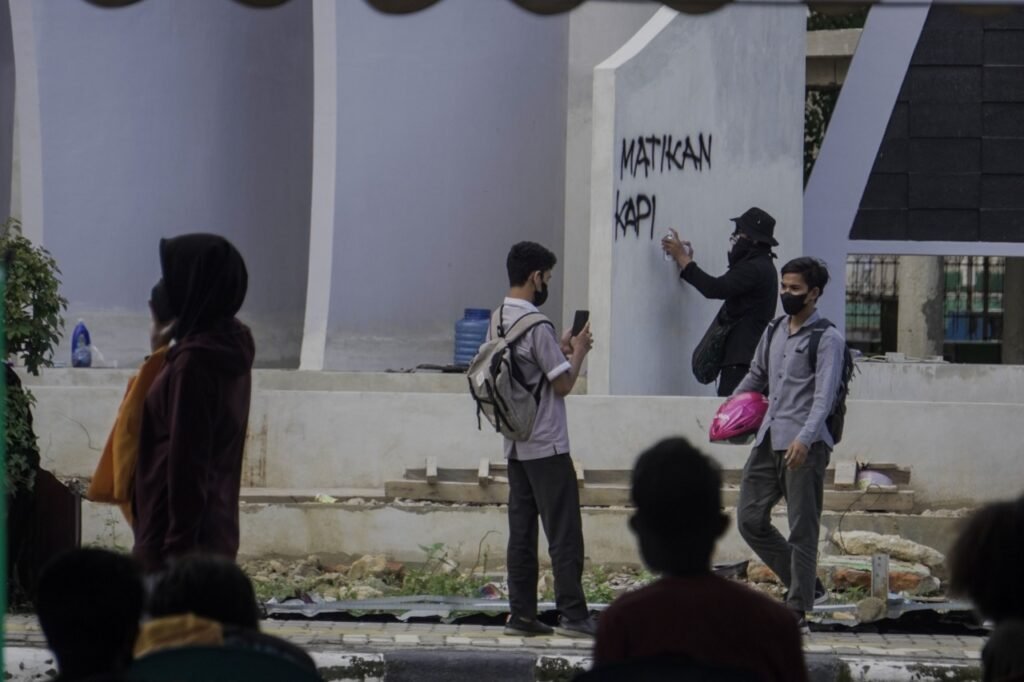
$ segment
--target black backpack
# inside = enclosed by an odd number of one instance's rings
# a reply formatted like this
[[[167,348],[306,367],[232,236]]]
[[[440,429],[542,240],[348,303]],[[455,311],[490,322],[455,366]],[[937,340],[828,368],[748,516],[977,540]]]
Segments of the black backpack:
[[[836,398],[831,411],[826,419],[825,424],[836,445],[841,441],[844,427],[846,410],[846,401],[849,391],[849,385],[857,369],[855,365],[852,352],[848,344],[844,344],[843,366]],[[828,328],[836,326],[829,319],[821,318],[810,327],[811,335],[808,347],[809,362],[812,372],[816,372],[817,354],[822,335]],[[765,347],[765,365],[767,370],[772,338],[776,329],[781,321],[788,316],[780,316],[769,323]],[[765,372],[770,377],[770,372]]]

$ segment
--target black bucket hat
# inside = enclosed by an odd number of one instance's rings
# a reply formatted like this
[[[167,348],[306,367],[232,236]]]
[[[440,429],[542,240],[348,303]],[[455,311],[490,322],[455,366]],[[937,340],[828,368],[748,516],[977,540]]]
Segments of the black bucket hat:
[[[778,242],[774,237],[775,219],[760,208],[752,207],[739,217],[730,219],[736,224],[736,230],[746,235],[754,241],[769,244],[773,246],[779,246]]]

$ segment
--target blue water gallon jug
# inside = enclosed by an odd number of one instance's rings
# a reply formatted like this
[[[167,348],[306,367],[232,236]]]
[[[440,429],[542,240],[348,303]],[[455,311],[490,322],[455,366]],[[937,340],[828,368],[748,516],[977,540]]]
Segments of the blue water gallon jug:
[[[91,340],[89,332],[83,320],[79,319],[77,324],[73,331],[71,341],[72,349],[71,358],[73,367],[91,367]]]
[[[489,325],[491,311],[487,309],[467,308],[464,312],[464,318],[455,322],[454,365],[459,366],[468,366],[486,339]]]

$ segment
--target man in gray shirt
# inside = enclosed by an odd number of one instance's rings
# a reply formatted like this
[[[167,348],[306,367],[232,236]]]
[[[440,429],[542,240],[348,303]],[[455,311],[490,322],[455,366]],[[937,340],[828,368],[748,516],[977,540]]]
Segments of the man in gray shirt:
[[[594,636],[597,626],[590,617],[582,585],[584,550],[579,495],[574,467],[571,459],[564,398],[572,389],[593,342],[588,323],[575,338],[566,333],[559,339],[549,321],[534,326],[515,343],[513,354],[526,386],[540,388],[537,412],[530,437],[522,441],[505,440],[505,455],[508,461],[509,500],[508,505],[509,538],[507,555],[510,614],[505,633],[524,636],[551,634],[553,629],[537,620],[538,544],[538,516],[548,540],[553,572],[556,606],[560,612],[559,633],[568,636]],[[508,329],[523,315],[533,312],[547,300],[548,285],[557,259],[553,252],[531,241],[514,244],[506,259],[510,287],[501,307],[494,313],[500,316],[499,329]]]
[[[825,473],[835,443],[826,423],[840,389],[846,342],[834,326],[815,332],[823,322],[815,307],[830,277],[824,264],[815,258],[803,257],[791,261],[782,268],[781,299],[786,315],[769,325],[757,346],[749,372],[733,393],[768,391],[769,407],[742,475],[737,515],[739,531],[749,545],[787,587],[787,606],[795,612],[802,630],[807,631],[806,614],[824,591],[816,579],[817,552]],[[771,509],[782,499],[786,498],[790,535],[787,541],[771,523]],[[813,333],[821,333],[815,358],[810,357],[809,346]]]

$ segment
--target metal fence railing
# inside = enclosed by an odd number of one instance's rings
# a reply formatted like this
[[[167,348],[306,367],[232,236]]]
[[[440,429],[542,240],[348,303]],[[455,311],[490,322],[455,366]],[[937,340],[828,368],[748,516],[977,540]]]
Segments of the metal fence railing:
[[[944,272],[943,287],[945,341],[948,349],[956,346],[1001,343],[1003,331],[1003,284],[1005,268],[1005,257],[948,256],[943,259]],[[893,255],[849,255],[846,264],[846,331],[848,343],[866,353],[873,354],[896,350],[900,257]],[[949,357],[960,357],[960,353],[952,352]]]

